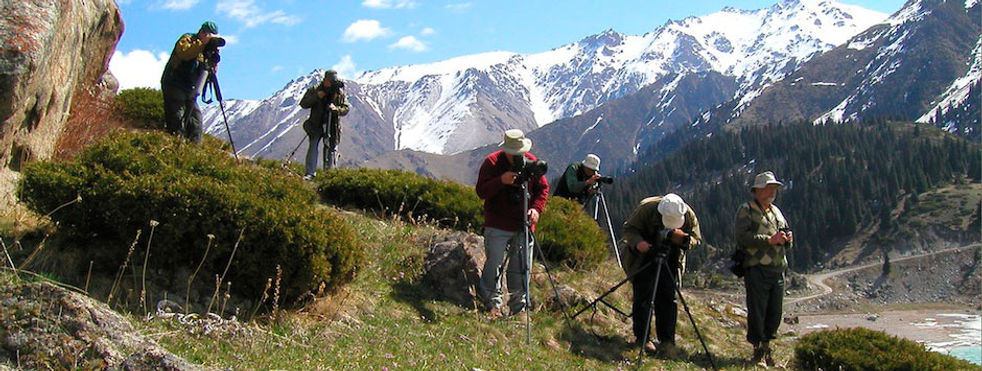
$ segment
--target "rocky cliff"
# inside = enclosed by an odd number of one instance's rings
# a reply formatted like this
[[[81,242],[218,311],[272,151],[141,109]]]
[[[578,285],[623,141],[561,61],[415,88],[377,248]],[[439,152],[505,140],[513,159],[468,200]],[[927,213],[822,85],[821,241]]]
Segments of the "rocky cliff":
[[[11,173],[19,170],[25,161],[50,158],[72,107],[73,97],[83,90],[96,95],[115,91],[118,83],[107,71],[108,62],[123,31],[123,24],[119,9],[113,0],[46,0],[24,1],[2,0],[0,4],[0,179],[8,179],[5,185],[0,185],[1,194],[9,194]]]

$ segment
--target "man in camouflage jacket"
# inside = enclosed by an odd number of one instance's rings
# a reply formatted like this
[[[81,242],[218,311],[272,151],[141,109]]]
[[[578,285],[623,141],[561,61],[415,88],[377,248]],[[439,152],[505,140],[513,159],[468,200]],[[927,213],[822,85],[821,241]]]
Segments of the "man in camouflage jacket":
[[[784,291],[784,273],[787,267],[786,251],[792,247],[793,236],[787,221],[778,207],[773,204],[778,188],[784,185],[776,179],[772,172],[768,171],[757,175],[751,188],[754,198],[742,204],[737,211],[735,219],[735,231],[738,248],[744,250],[744,257],[747,315],[747,339],[754,347],[752,362],[765,366],[775,366],[769,342],[775,338],[782,319],[782,310]]]

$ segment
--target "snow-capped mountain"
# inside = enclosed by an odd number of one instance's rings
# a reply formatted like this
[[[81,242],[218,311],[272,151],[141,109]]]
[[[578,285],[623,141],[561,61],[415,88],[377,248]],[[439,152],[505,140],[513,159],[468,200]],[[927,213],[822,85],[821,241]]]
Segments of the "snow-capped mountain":
[[[737,81],[734,97],[742,97],[786,76],[808,60],[845,42],[856,34],[885,19],[888,15],[827,0],[785,0],[771,7],[757,10],[724,9],[709,15],[668,22],[645,35],[625,35],[609,30],[537,55],[496,52],[465,56],[431,64],[395,67],[366,72],[346,83],[346,90],[353,109],[343,121],[345,132],[340,151],[350,163],[392,150],[407,149],[446,154],[460,152],[500,140],[501,132],[510,127],[530,131],[564,118],[580,115],[605,103],[637,92],[644,87],[671,75],[679,79],[689,74],[714,72]],[[302,143],[303,133],[299,125],[307,116],[296,104],[306,88],[315,85],[323,72],[317,71],[288,83],[283,90],[261,101],[230,101],[226,108],[236,145],[243,153],[280,159]],[[205,122],[208,133],[225,132],[217,107],[205,108]]]
[[[980,24],[982,20],[979,1],[909,0],[901,9],[884,22],[857,35],[838,47],[810,60],[784,79],[765,86],[706,114],[706,121],[722,125],[742,126],[762,122],[805,120],[817,122],[851,120],[881,115],[912,121],[931,122],[952,108],[963,109],[965,104],[973,105],[974,114],[964,115],[972,122],[948,123],[949,129],[960,128],[961,134],[966,135],[978,130],[978,105],[969,98],[974,93],[977,101],[982,63],[980,59]]]

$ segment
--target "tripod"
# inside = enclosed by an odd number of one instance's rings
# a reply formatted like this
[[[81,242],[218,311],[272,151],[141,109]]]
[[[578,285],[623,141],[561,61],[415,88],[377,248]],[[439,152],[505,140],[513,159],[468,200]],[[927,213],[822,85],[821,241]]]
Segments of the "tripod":
[[[594,201],[593,219],[599,223],[599,213],[602,209],[604,215],[614,254],[617,260],[618,266],[623,269],[623,265],[620,256],[609,213],[605,197],[601,189],[598,184],[597,190],[593,197]]]
[[[525,307],[527,344],[531,344],[531,322],[530,317],[531,299],[530,292],[531,270],[533,254],[536,245],[534,233],[531,228],[531,223],[528,216],[530,195],[528,187],[528,180],[521,181],[523,224],[523,235],[520,249],[522,260],[520,267],[524,275],[524,293]],[[563,313],[567,320],[572,319],[567,313],[565,305],[559,297],[559,292],[545,259],[544,254],[540,248],[538,251],[556,298],[556,302],[560,304]]]
[[[324,124],[323,151],[323,165],[324,169],[329,170],[335,168],[337,159],[337,147],[340,129],[334,114],[332,110],[325,106],[324,116],[325,116]]]
[[[636,274],[643,271],[653,263],[656,270],[654,282],[648,307],[648,312],[645,318],[644,334],[640,342],[639,340],[640,347],[637,364],[639,368],[642,363],[645,350],[644,346],[650,339],[651,320],[655,305],[655,300],[662,271],[668,272],[667,276],[671,281],[672,286],[689,318],[694,330],[714,369],[718,369],[714,359],[707,346],[696,324],[689,308],[686,303],[675,278],[671,272],[672,270],[666,259],[668,252],[668,248],[662,248],[654,252],[654,260],[643,268],[634,273]]]
[[[224,108],[223,100],[214,65],[210,65],[201,70],[195,90],[193,99],[195,99],[200,95],[203,103],[209,104],[214,101],[206,97],[209,88],[213,91],[213,95],[218,101],[229,140],[234,156],[238,161],[237,153],[228,122],[226,112]]]

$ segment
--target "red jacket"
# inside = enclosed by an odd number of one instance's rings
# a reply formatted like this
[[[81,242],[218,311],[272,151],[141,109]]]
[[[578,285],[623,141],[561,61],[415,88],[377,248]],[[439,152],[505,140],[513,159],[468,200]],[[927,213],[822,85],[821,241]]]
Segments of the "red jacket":
[[[521,196],[521,189],[519,185],[506,185],[501,182],[501,175],[511,170],[512,166],[508,161],[505,153],[499,150],[487,156],[481,165],[475,189],[479,197],[484,200],[484,226],[509,231],[519,231],[522,227],[523,222]],[[529,181],[529,191],[530,195],[529,208],[537,210],[541,216],[545,206],[549,191],[549,186],[545,175]],[[526,153],[525,157],[532,161],[537,161],[536,157],[530,153]]]

